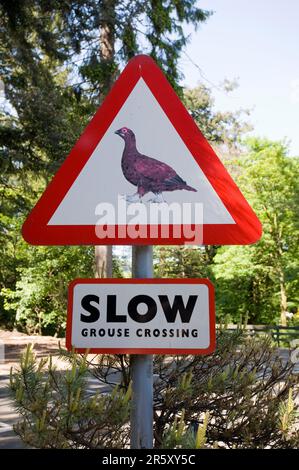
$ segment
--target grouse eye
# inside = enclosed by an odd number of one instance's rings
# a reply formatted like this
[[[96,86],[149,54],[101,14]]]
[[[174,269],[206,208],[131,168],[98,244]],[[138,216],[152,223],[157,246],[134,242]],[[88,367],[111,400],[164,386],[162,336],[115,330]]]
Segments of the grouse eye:
[[[123,128],[122,131],[125,135],[127,132],[128,132],[126,128]]]

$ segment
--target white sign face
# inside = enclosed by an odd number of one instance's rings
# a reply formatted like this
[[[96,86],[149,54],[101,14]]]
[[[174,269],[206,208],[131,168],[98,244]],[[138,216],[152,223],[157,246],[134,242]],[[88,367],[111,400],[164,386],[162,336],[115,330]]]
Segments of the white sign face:
[[[180,204],[181,208],[183,203],[201,203],[203,208],[202,221],[195,220],[195,212],[185,214],[184,223],[189,224],[199,223],[208,224],[231,224],[235,223],[214,189],[177,132],[142,78],[138,82],[83,169],[50,220],[48,225],[95,225],[99,220],[99,210],[95,210],[99,203],[110,203],[115,209],[120,206],[118,199],[119,195],[129,195],[136,192],[136,188],[125,179],[121,163],[121,159],[124,148],[124,143],[120,137],[115,134],[116,130],[125,126],[134,132],[138,149],[142,154],[154,158],[171,166],[195,191],[177,191],[165,192],[164,196],[168,204],[175,203]],[[150,202],[152,195],[148,194],[143,198],[142,207],[145,211],[144,218],[152,224],[159,224],[158,214],[150,214]],[[135,218],[127,220],[128,224],[145,223],[141,220],[137,223]],[[115,225],[115,220],[106,220],[102,222]],[[144,214],[139,207],[140,217]],[[137,209],[132,205],[133,212]]]
[[[132,245],[141,243],[145,245],[184,244],[201,245],[246,244],[256,242],[262,234],[260,222],[187,111],[161,71],[150,57],[140,55],[131,60],[90,122],[23,225],[22,232],[25,240],[33,244],[58,245],[92,244],[97,245]]]
[[[160,279],[80,279],[72,282],[69,291],[69,299],[67,329],[67,348],[82,351],[88,349],[92,352],[99,353],[120,353],[137,354],[154,353],[207,354],[213,352],[215,348],[215,328],[214,295],[213,285],[206,279],[180,279],[176,280]]]

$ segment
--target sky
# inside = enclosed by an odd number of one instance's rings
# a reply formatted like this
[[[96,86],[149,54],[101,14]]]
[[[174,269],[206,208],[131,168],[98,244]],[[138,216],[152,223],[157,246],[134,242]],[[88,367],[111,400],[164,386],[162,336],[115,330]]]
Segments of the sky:
[[[215,12],[195,33],[190,27],[185,30],[191,34],[191,39],[180,62],[180,66],[185,78],[183,84],[192,87],[201,82],[211,88],[215,99],[215,108],[219,110],[233,110],[243,108],[251,110],[250,121],[254,127],[254,134],[274,140],[287,139],[290,143],[290,155],[299,155],[299,0],[199,0],[198,4],[201,8]],[[230,80],[238,79],[239,87],[231,93],[227,94],[219,89],[219,84],[226,78]]]

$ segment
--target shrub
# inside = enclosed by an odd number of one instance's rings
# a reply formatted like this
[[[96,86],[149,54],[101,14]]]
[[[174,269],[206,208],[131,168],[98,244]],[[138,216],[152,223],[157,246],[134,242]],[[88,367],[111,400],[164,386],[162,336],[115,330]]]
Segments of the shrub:
[[[270,337],[253,338],[245,336],[241,328],[231,333],[223,329],[217,333],[217,348],[214,354],[207,356],[155,356],[154,369],[155,374],[154,389],[154,448],[200,448],[204,447],[235,448],[299,448],[298,407],[295,400],[298,395],[298,377],[294,373],[294,365],[288,360],[282,360],[272,346]],[[130,379],[129,355],[100,355],[92,357],[63,352],[64,356],[70,363],[70,368],[64,373],[55,370],[50,361],[42,360],[38,365],[30,348],[22,357],[20,367],[11,377],[11,388],[16,405],[23,419],[15,429],[24,441],[35,447],[114,448],[129,446],[129,424]],[[92,395],[88,390],[88,381],[91,376],[96,380],[96,391],[102,386],[111,387],[109,393]]]
[[[127,389],[116,387],[108,393],[99,393],[91,394],[88,388],[88,382],[89,374],[86,356],[77,356],[73,354],[70,358],[71,366],[69,370],[59,372],[53,365],[51,359],[41,359],[38,363],[30,345],[21,357],[19,369],[11,373],[10,386],[16,407],[23,419],[15,427],[15,432],[27,443],[34,447],[41,448],[122,448],[127,442],[127,434],[126,423],[128,422],[131,387]]]

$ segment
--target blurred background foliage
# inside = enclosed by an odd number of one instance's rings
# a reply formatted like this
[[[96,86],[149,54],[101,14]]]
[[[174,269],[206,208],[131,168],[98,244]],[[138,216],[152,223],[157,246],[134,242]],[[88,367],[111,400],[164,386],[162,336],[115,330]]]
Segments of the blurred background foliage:
[[[0,0],[0,74],[2,91],[0,117],[0,248],[1,252],[0,289],[0,326],[7,328],[16,328],[31,333],[64,335],[67,285],[73,278],[94,276],[94,256],[92,247],[30,247],[21,238],[22,222],[102,101],[128,59],[139,53],[149,53],[164,71],[204,134],[213,146],[263,223],[264,233],[260,242],[252,246],[155,247],[155,275],[163,277],[209,277],[216,285],[217,318],[237,322],[242,314],[246,314],[250,323],[277,323],[298,322],[298,314],[288,321],[286,312],[296,313],[298,302],[298,159],[288,157],[287,143],[249,137],[248,110],[218,112],[215,108],[211,89],[201,82],[193,89],[182,89],[179,60],[187,40],[183,26],[187,23],[196,28],[212,14],[200,9],[195,0],[154,0],[150,1],[84,0],[47,1],[43,0]],[[114,275],[130,276],[130,249],[114,249]],[[236,85],[225,81],[222,92],[228,93]]]

